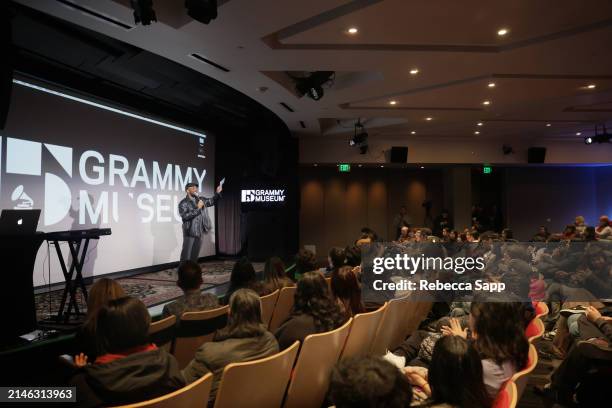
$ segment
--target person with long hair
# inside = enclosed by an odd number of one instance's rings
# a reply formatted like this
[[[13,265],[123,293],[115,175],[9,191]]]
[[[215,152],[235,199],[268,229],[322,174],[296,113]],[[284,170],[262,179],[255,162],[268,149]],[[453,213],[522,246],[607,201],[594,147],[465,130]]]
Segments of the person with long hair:
[[[87,302],[87,314],[84,322],[77,332],[76,337],[77,350],[87,355],[92,362],[101,350],[96,350],[96,328],[98,311],[110,301],[116,299],[126,296],[123,289],[115,280],[107,278],[101,278],[94,283],[89,290]]]
[[[274,336],[268,331],[261,318],[261,305],[259,295],[250,289],[239,289],[230,296],[228,323],[226,327],[216,333],[212,342],[207,342],[200,346],[196,353],[194,358],[183,370],[183,374],[187,382],[190,383],[210,372],[214,374],[211,395],[211,400],[214,400],[224,368],[229,364],[254,360],[273,355],[279,351],[278,343]]]
[[[439,339],[434,346],[431,362],[428,369],[421,367],[405,367],[405,373],[411,383],[421,390],[414,393],[427,398],[415,405],[425,407],[446,407],[450,406],[461,408],[485,408],[490,407],[492,401],[488,394],[483,381],[483,367],[478,352],[464,339],[458,336],[446,336]]]
[[[528,360],[529,345],[525,335],[524,317],[517,310],[517,303],[497,301],[479,302],[475,301],[471,303],[469,322],[473,346],[480,356],[483,368],[483,374],[485,386],[490,397],[494,398],[502,385],[518,371],[524,368]],[[455,335],[467,339],[467,329],[462,329],[457,319],[451,319],[450,326],[441,327],[444,335]]]
[[[151,318],[145,305],[138,299],[131,297],[122,297],[110,301],[99,309],[97,314],[96,331],[97,348],[101,352],[92,364],[88,364],[88,357],[81,353],[75,357],[75,365],[80,368],[70,382],[77,390],[77,398],[78,406],[85,407],[114,406],[143,401],[167,394],[184,386],[185,382],[174,356],[150,343],[148,339],[148,334]]]
[[[258,293],[262,292],[262,287],[261,283],[257,281],[255,270],[251,262],[245,257],[243,257],[234,264],[230,277],[230,282],[228,290],[223,300],[223,304],[228,304],[231,296],[236,290],[243,288],[251,289]]]
[[[285,287],[294,285],[293,281],[286,275],[284,262],[278,257],[271,257],[266,262],[264,268],[264,278],[263,285],[260,295],[266,295],[271,293],[278,289]]]
[[[365,312],[365,307],[362,300],[361,293],[361,287],[357,277],[351,266],[342,266],[332,272],[331,279],[331,287],[332,293],[339,307],[346,317],[348,319],[356,314]]]
[[[336,329],[346,321],[345,317],[332,296],[328,285],[322,274],[318,272],[307,272],[297,284],[292,313],[289,319],[279,327],[275,333],[281,349],[287,348],[297,340],[302,342],[306,336],[315,333],[320,333]]]

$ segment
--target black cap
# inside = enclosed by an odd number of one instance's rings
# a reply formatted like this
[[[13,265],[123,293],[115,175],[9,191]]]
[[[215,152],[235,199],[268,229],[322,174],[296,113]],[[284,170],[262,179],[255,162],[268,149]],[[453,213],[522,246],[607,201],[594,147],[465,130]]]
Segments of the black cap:
[[[190,187],[198,187],[200,186],[196,183],[190,182],[185,185],[185,190],[186,190]]]

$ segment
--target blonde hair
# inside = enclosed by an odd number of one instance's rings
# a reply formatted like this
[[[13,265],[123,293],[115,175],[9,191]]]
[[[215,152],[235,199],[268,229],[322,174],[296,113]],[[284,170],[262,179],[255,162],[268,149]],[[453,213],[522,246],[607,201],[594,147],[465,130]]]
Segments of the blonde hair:
[[[575,222],[579,225],[583,225],[585,222],[585,218],[582,216],[576,216],[575,218]]]
[[[126,296],[126,295],[122,287],[114,280],[107,278],[102,278],[94,283],[90,289],[87,304],[87,320],[94,318],[100,308],[104,306],[110,301]]]

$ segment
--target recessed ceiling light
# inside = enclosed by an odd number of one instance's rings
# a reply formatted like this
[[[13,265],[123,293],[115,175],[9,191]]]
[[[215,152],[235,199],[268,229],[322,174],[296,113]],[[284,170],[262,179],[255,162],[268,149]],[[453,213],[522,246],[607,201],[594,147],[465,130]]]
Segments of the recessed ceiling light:
[[[483,123],[482,122],[478,122],[477,125],[478,126],[483,126]]]
[[[495,87],[496,85],[497,84],[493,82],[489,82],[491,83],[488,83],[488,87],[491,88]]]
[[[425,119],[426,121],[430,121],[434,119],[431,117],[426,117]]]
[[[498,30],[497,34],[500,36],[505,36],[507,33],[508,35],[509,29],[505,28],[502,28]]]
[[[588,89],[592,89],[596,88],[596,85],[594,84],[591,84],[587,85],[587,87]]]
[[[420,169],[424,169],[425,167],[424,166],[420,166]]]
[[[414,68],[410,70],[410,74],[413,75],[415,75],[419,73],[419,70],[416,68]]]
[[[551,127],[551,125],[552,124],[548,123],[547,122],[546,127]]]
[[[474,134],[477,135],[481,133],[479,131],[475,131]]]
[[[314,163],[316,164],[313,164],[314,167],[318,167],[318,164]]]
[[[348,33],[353,35],[358,33],[358,29],[355,27],[350,27],[347,31]]]
[[[385,165],[380,165],[381,168],[385,167],[383,166]]]
[[[490,105],[491,102],[487,100],[485,100],[484,102],[483,100],[483,105]]]
[[[362,164],[358,164],[358,167],[362,167]]]
[[[581,132],[577,132],[576,135],[576,136],[580,136],[581,134]]]
[[[411,131],[411,134],[414,135],[416,134],[416,131]]]
[[[397,103],[397,101],[393,100],[388,103],[391,105],[396,105]]]

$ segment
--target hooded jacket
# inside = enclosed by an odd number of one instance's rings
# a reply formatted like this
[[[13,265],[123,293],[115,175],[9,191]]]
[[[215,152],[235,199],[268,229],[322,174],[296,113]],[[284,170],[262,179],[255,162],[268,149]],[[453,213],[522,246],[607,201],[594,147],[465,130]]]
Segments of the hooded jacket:
[[[77,403],[79,407],[95,407],[113,405],[120,405],[148,400],[174,391],[186,385],[184,378],[179,369],[176,359],[161,348],[153,350],[135,353],[107,363],[87,365],[76,374],[70,382],[76,389]]]

